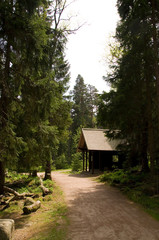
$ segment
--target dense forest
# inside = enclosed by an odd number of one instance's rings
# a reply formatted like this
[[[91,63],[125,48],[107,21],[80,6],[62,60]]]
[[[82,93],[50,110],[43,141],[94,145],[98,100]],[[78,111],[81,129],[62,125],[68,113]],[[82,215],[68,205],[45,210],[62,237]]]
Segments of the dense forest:
[[[137,164],[141,164],[143,172],[151,170],[152,174],[158,169],[159,151],[158,139],[159,135],[159,77],[158,54],[158,34],[159,6],[159,2],[154,0],[148,1],[123,1],[121,0],[117,2],[118,11],[121,19],[117,26],[115,39],[117,40],[111,50],[112,54],[112,60],[110,64],[112,72],[106,78],[112,88],[109,93],[103,93],[100,99],[98,119],[99,123],[111,130],[111,137],[125,139],[125,145],[123,146],[127,152],[129,163],[128,161],[129,166],[133,166]],[[116,129],[120,129],[118,133],[112,132]]]
[[[65,59],[64,51],[67,38],[67,33],[64,26],[62,29],[59,25],[61,16],[65,6],[61,1],[45,1],[37,0],[35,1],[7,0],[0,2],[0,133],[0,193],[3,193],[3,188],[5,176],[5,169],[7,168],[19,171],[30,170],[38,170],[39,165],[45,169],[46,175],[50,172],[52,157],[57,151],[60,142],[67,138],[68,132],[68,127],[71,123],[70,112],[70,102],[62,96],[67,91],[69,78],[69,65]]]
[[[76,146],[74,143],[79,126],[87,126],[91,127],[95,126],[95,121],[94,116],[97,94],[97,90],[91,85],[85,85],[84,80],[81,76],[77,76],[76,84],[72,92],[69,97],[67,96],[70,76],[69,69],[69,64],[65,58],[65,48],[68,35],[74,30],[66,29],[65,24],[61,24],[61,17],[66,7],[66,1],[58,1],[37,0],[35,1],[8,0],[0,2],[0,133],[0,194],[4,192],[5,173],[6,169],[22,172],[28,171],[35,172],[41,170],[45,170],[45,178],[49,178],[52,167],[61,168],[68,167],[71,163],[72,154],[76,152]]]
[[[110,73],[104,78],[111,87],[110,93],[104,92],[100,95],[94,86],[85,84],[83,77],[79,74],[76,79],[75,85],[72,91],[68,93],[70,76],[69,65],[65,57],[65,49],[68,36],[71,32],[64,24],[60,24],[62,15],[66,5],[66,1],[57,0],[53,1],[41,0],[32,1],[12,0],[5,0],[0,2],[0,134],[0,194],[4,192],[5,173],[6,169],[14,170],[19,172],[28,171],[45,171],[45,179],[50,176],[51,168],[66,168],[72,165],[75,169],[80,167],[80,154],[76,153],[77,144],[81,127],[97,127],[109,129],[106,135],[113,139],[117,138],[123,139],[125,143],[120,147],[127,157],[123,167],[127,169],[137,165],[141,166],[142,172],[149,172],[153,175],[158,174],[159,156],[159,73],[158,56],[159,44],[158,40],[159,30],[158,24],[159,18],[159,2],[155,0],[142,1],[126,0],[117,0],[117,7],[120,17],[111,49]]]

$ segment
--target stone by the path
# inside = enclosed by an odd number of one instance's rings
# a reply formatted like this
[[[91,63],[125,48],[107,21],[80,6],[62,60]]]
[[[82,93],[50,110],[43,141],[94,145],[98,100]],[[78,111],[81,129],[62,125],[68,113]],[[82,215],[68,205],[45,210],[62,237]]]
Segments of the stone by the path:
[[[14,230],[14,220],[10,219],[0,219],[0,240],[10,240],[12,239],[12,235]]]

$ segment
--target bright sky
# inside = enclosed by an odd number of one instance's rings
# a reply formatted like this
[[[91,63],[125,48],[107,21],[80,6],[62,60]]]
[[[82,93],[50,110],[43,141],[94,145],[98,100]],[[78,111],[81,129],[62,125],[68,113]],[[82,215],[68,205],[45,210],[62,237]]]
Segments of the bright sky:
[[[116,4],[116,0],[75,0],[67,9],[69,15],[78,15],[71,19],[71,26],[75,28],[85,22],[87,23],[77,31],[76,34],[71,34],[68,40],[66,54],[66,58],[71,66],[70,71],[71,73],[70,90],[73,89],[78,73],[83,77],[86,84],[90,84],[96,87],[100,93],[104,90],[104,91],[108,91],[109,89],[102,77],[107,75],[108,65],[104,60],[109,51],[106,48],[111,37],[115,32],[116,25],[119,18],[117,12]]]

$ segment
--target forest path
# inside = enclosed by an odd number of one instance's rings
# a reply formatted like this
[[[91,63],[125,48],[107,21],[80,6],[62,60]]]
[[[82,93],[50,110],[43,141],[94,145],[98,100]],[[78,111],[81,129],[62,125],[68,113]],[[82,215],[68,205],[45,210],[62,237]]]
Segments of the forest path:
[[[155,220],[141,209],[135,204],[130,201],[117,189],[109,186],[92,180],[94,179],[88,174],[78,175],[70,175],[65,173],[57,172],[53,172],[52,175],[53,180],[61,187],[64,192],[65,196],[68,206],[68,216],[70,220],[70,223],[68,231],[68,236],[67,240],[159,240],[159,222]]]

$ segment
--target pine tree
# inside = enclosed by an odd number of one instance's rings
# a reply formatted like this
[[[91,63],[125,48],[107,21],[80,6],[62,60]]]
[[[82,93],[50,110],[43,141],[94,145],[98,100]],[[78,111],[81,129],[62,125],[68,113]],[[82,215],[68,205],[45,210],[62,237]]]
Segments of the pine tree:
[[[73,128],[72,126],[74,133],[80,126],[85,127],[94,127],[95,125],[94,120],[95,122],[94,118],[96,110],[98,95],[97,90],[94,86],[90,85],[87,86],[84,82],[84,80],[82,76],[80,75],[78,75],[76,79],[76,83],[74,87],[72,96],[73,102],[72,110]]]
[[[73,146],[74,144],[74,137],[79,130],[79,129],[84,128],[91,128],[96,127],[96,118],[98,99],[98,92],[96,88],[94,86],[90,85],[86,85],[82,76],[79,74],[76,79],[75,85],[71,94],[72,100],[72,107],[71,112],[72,124],[70,128],[70,134],[68,144],[68,157],[70,165],[72,156],[75,152],[75,150]]]
[[[67,84],[69,80],[69,66],[64,57],[64,52],[66,40],[65,32],[61,29],[58,29],[56,24],[56,28],[47,28],[47,43],[42,50],[40,60],[36,66],[36,73],[38,69],[38,74],[34,80],[33,84],[27,86],[27,81],[24,87],[23,96],[22,98],[25,99],[25,105],[28,112],[25,111],[23,118],[23,126],[28,126],[27,132],[29,136],[26,140],[27,133],[25,133],[24,137],[29,145],[30,147],[27,151],[23,158],[24,162],[27,163],[28,167],[34,169],[41,165],[45,168],[45,178],[50,177],[51,169],[51,164],[53,156],[56,156],[60,142],[67,134],[67,129],[70,123],[70,105],[68,101],[64,99],[63,95],[67,89]],[[30,109],[30,104],[33,104],[34,108]]]
[[[30,51],[29,47],[32,43],[32,50],[35,46],[36,51],[40,51],[41,46],[37,44],[42,40],[44,41],[45,35],[43,38],[43,29],[39,31],[39,38],[35,37],[37,33],[35,31],[33,22],[33,18],[37,8],[41,1],[26,1],[23,3],[20,1],[7,0],[0,2],[0,71],[1,69],[0,78],[0,133],[1,131],[0,140],[0,160],[1,164],[0,173],[0,193],[3,193],[4,177],[5,166],[6,166],[11,162],[13,163],[16,159],[21,150],[21,147],[25,144],[20,136],[16,136],[17,120],[21,113],[21,101],[20,97],[21,93],[21,88],[24,82],[24,79],[27,79],[27,74],[25,70],[26,62],[24,62],[27,58],[23,56],[29,55]],[[35,16],[38,18],[38,15]]]
[[[116,38],[120,45],[119,47],[122,54],[117,60],[115,65],[111,66],[113,70],[113,74],[107,78],[114,88],[109,94],[103,94],[100,104],[98,118],[101,124],[103,123],[109,127],[112,130],[116,128],[120,130],[120,137],[126,139],[129,150],[130,160],[135,156],[141,164],[144,171],[148,171],[148,157],[150,157],[152,171],[153,171],[157,152],[156,142],[158,133],[156,122],[157,110],[155,102],[157,102],[157,96],[156,92],[157,82],[157,76],[154,75],[156,67],[155,63],[157,56],[154,57],[155,41],[155,31],[158,29],[154,27],[153,20],[154,12],[155,10],[155,25],[158,14],[158,5],[156,0],[156,5],[153,6],[152,1],[139,1],[127,0],[129,1],[118,0],[117,5],[119,14],[121,18],[116,31]],[[156,52],[158,51],[156,47]]]
[[[83,77],[80,75],[78,75],[76,79],[76,83],[73,90],[73,104],[74,102],[72,109],[73,128],[74,129],[76,130],[79,126],[85,126],[86,124],[86,117],[88,109],[87,110],[86,101],[86,97],[87,89],[85,84],[84,81]]]
[[[96,127],[96,116],[97,112],[98,98],[98,90],[93,86],[89,84],[88,86],[87,84],[87,99],[86,99],[88,106],[89,117],[87,118],[87,122],[88,126],[92,128]]]
[[[3,193],[4,177],[5,165],[9,166],[11,161],[13,167],[13,160],[16,160],[18,167],[25,167],[28,169],[32,167],[36,167],[42,164],[46,169],[46,176],[48,169],[50,173],[50,163],[54,152],[57,151],[60,139],[65,136],[70,122],[70,110],[68,102],[64,99],[63,95],[67,89],[67,84],[69,80],[69,73],[68,75],[69,66],[64,57],[64,49],[66,41],[66,36],[64,31],[56,26],[52,29],[51,13],[49,9],[49,1],[14,1],[8,0],[0,3],[0,38],[1,42],[0,55],[1,66],[0,101],[1,122],[0,129],[1,133],[0,140],[0,193]],[[57,6],[62,3],[57,1]],[[63,113],[60,113],[61,109],[63,109]]]

